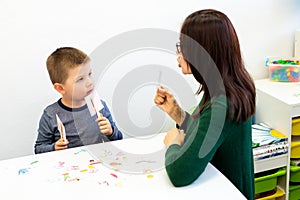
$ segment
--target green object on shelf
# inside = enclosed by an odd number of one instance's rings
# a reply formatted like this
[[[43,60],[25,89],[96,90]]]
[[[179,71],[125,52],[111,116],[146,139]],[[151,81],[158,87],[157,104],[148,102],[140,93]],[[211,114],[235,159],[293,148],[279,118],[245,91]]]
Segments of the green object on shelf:
[[[299,200],[300,194],[300,185],[290,185],[289,188],[289,200]]]
[[[286,169],[284,168],[282,168],[277,171],[277,172],[263,176],[255,178],[255,194],[257,194],[268,191],[273,190],[276,188],[277,184],[277,177],[284,175],[286,173]]]
[[[300,166],[290,166],[290,181],[295,183],[299,183],[300,185]]]

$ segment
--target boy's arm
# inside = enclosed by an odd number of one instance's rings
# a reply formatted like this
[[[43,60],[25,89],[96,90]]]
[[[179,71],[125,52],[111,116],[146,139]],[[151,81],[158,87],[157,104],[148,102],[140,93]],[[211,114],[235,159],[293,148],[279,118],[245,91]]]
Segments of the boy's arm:
[[[50,127],[51,127],[50,123],[50,119],[45,110],[39,122],[38,134],[37,139],[34,146],[34,150],[35,154],[47,152],[54,151],[54,147],[55,143],[54,140],[54,136]]]
[[[105,102],[102,99],[101,101],[104,107],[102,112],[103,116],[107,118],[109,121],[113,130],[113,132],[109,137],[108,135],[108,139],[112,141],[114,140],[118,140],[123,139],[123,135],[122,133],[118,128],[115,122],[114,121],[109,109]]]

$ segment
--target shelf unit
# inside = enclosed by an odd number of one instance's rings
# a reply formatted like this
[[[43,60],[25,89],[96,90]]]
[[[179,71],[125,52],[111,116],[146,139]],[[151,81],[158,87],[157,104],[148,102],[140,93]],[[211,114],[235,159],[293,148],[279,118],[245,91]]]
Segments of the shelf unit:
[[[285,194],[281,199],[288,199],[289,193],[290,165],[290,159],[292,131],[292,118],[300,116],[300,83],[284,82],[274,82],[267,79],[262,79],[260,80],[256,80],[255,83],[257,96],[256,97],[256,109],[255,122],[258,123],[262,122],[277,130],[283,134],[288,137],[288,154],[274,157],[272,158],[256,161],[255,162],[255,173],[277,168],[282,167],[286,167],[286,175],[279,178],[278,182],[278,186],[284,190]]]

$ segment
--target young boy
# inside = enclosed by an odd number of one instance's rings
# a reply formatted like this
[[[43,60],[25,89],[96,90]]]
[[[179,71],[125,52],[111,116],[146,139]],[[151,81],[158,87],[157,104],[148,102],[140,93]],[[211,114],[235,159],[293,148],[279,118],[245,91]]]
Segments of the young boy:
[[[94,88],[94,84],[92,76],[92,71],[90,67],[90,58],[83,52],[75,48],[69,47],[63,47],[57,49],[49,56],[46,63],[50,78],[56,91],[60,93],[62,97],[56,102],[46,107],[39,122],[38,135],[34,147],[34,153],[40,153],[92,144],[109,141],[118,140],[124,137],[117,127],[105,102],[101,100],[104,108],[99,111],[101,116],[94,115],[91,117],[85,98],[93,92]],[[58,126],[56,115],[58,116],[65,128],[66,139],[61,138]]]

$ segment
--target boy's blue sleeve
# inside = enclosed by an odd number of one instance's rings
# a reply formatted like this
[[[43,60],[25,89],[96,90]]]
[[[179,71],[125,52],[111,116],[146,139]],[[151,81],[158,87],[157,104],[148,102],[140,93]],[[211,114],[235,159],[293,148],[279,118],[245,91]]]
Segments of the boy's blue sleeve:
[[[108,139],[112,141],[114,140],[118,140],[123,139],[123,135],[122,133],[118,128],[114,120],[113,119],[113,118],[108,107],[105,102],[106,101],[101,100],[102,103],[104,107],[102,112],[103,116],[107,118],[109,121],[112,127],[113,131],[112,135],[108,136]]]

